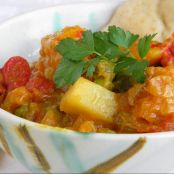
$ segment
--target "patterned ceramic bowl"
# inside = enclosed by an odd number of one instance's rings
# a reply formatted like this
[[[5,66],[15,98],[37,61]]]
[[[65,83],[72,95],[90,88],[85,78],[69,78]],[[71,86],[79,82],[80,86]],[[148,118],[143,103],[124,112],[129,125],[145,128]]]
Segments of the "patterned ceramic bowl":
[[[164,172],[174,172],[174,168],[173,164],[174,158],[174,133],[136,134],[131,135],[115,134],[84,134],[57,128],[53,128],[40,125],[17,117],[1,109],[0,110],[0,145],[4,151],[21,162],[25,166],[34,173],[39,172],[44,173],[117,173],[131,173]],[[29,62],[37,58],[40,45],[40,39],[46,34],[51,33],[67,25],[71,25],[78,24],[91,29],[96,30],[105,25],[111,16],[114,9],[121,1],[117,0],[113,1],[109,1],[94,3],[86,3],[71,5],[67,5],[36,11],[14,19],[7,22],[0,26],[0,51],[1,65],[5,62],[8,57],[15,55],[20,55],[28,58]]]

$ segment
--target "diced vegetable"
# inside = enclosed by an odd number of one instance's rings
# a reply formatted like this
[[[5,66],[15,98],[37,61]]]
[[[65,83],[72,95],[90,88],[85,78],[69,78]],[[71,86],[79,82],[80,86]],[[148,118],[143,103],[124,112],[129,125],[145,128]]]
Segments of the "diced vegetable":
[[[128,96],[128,101],[131,106],[134,106],[136,98],[138,95],[143,89],[144,85],[142,84],[135,84],[133,87],[128,90],[128,94],[127,98]]]
[[[44,116],[46,112],[46,110],[43,104],[42,103],[38,103],[32,102],[29,104],[29,110],[27,115],[26,116],[27,119],[30,120],[37,122],[38,122],[40,123]]]
[[[113,117],[114,115],[117,111],[117,104],[116,95],[112,92],[86,79],[81,77],[65,94],[62,99],[60,103],[60,110],[70,114],[77,115],[83,115],[85,118],[95,120],[99,120],[103,122],[109,123],[113,123]]]
[[[56,110],[57,109],[52,109],[48,110],[41,122],[43,124],[45,124],[51,126],[58,126],[59,122],[59,118],[58,113]]]
[[[17,88],[9,92],[6,97],[2,106],[5,110],[13,112],[15,109],[25,104],[29,104],[27,103],[31,102],[32,98],[32,96],[30,92],[24,87],[21,87]]]
[[[155,44],[154,42],[154,44],[149,51],[146,57],[146,59],[150,62],[148,63],[152,66],[157,65],[159,65],[162,57],[162,51],[161,47],[160,49],[161,45],[157,43]]]
[[[134,107],[133,108],[132,112],[133,118],[132,116],[132,121],[134,121],[133,119],[137,118],[144,121],[144,122],[153,123],[155,126],[155,123],[159,122],[159,117],[161,114],[160,112],[162,111],[161,107],[164,103],[165,100],[163,98],[159,97],[151,96],[152,95],[148,95],[144,97],[139,97],[136,101],[136,103]]]
[[[84,122],[80,125],[79,130],[81,132],[96,132],[96,128],[94,124],[94,122],[90,121],[86,121]]]
[[[97,66],[96,70],[95,79],[95,83],[96,83],[110,90],[114,89],[113,88],[113,84],[112,82],[115,76],[114,69],[114,64],[113,64],[108,61],[106,61],[102,60]]]
[[[163,45],[164,45],[162,57],[161,61],[161,65],[165,67],[165,66],[174,65],[174,35],[173,33],[172,37],[166,40]]]
[[[15,115],[19,116],[20,117],[25,118],[27,114],[29,109],[28,110],[28,105],[22,105],[22,106],[16,109],[15,111]]]
[[[154,77],[147,82],[146,89],[149,93],[155,96],[160,97],[166,97],[164,98],[170,97],[174,97],[174,79],[170,76],[163,75],[159,75],[159,76]]]
[[[103,133],[112,133],[112,134],[116,133],[116,132],[110,129],[106,128],[101,128],[96,132]]]
[[[23,58],[19,56],[14,56],[16,57],[11,57],[5,64],[3,67],[2,71],[5,79],[5,81],[8,87],[8,90],[10,90],[14,89],[18,87],[24,86],[28,81],[30,77],[31,73],[30,67],[27,61]]]
[[[61,116],[60,123],[61,127],[72,127],[73,123],[73,119],[70,115],[66,114],[61,114]]]
[[[135,120],[134,119],[136,118],[132,117],[133,116],[129,113],[123,112],[120,112],[115,118],[116,129],[118,133],[119,132],[134,133],[136,133],[135,125],[133,124],[135,124]]]
[[[85,119],[80,116],[77,118],[76,119],[73,124],[73,128],[74,130],[78,130],[80,126],[85,120]]]
[[[40,76],[39,75],[37,76],[32,77],[26,85],[26,86],[29,91],[33,91],[35,89],[39,90],[41,93],[46,94],[52,93],[54,90],[54,85],[52,81],[45,78],[46,77]]]

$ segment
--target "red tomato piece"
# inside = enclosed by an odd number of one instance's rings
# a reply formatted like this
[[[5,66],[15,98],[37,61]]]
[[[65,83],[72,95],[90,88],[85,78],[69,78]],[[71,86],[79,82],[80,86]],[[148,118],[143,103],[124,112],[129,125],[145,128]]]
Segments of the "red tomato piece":
[[[42,93],[44,94],[48,94],[54,92],[54,83],[51,81],[42,76],[38,75],[36,76],[35,76],[31,78],[30,79],[26,85],[26,87],[29,91],[33,91],[34,88],[38,90]]]
[[[174,65],[174,35],[173,33],[172,37],[166,40],[163,45],[163,52],[161,61],[161,65],[165,67],[165,66]]]
[[[14,56],[16,57],[11,57],[4,65],[2,69],[3,77],[4,75],[5,82],[8,88],[8,90],[10,90],[14,89],[18,87],[24,86],[28,81],[30,77],[31,73],[30,67],[28,62],[23,58],[19,56]]]

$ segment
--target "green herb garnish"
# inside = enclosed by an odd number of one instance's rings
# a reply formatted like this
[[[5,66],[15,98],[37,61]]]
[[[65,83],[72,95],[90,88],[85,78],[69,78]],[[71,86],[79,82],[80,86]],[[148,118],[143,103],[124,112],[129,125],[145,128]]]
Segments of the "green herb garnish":
[[[54,75],[54,81],[57,87],[60,88],[74,83],[82,74],[86,74],[87,77],[92,77],[95,71],[96,67],[101,60],[104,60],[113,63],[115,66],[115,73],[119,74],[123,73],[131,77],[136,81],[140,83],[144,82],[146,77],[145,74],[145,70],[148,65],[148,61],[144,60],[150,48],[150,45],[152,40],[156,34],[152,35],[149,35],[139,39],[139,35],[136,35],[115,26],[111,26],[108,28],[108,32],[97,32],[93,33],[89,30],[85,31],[81,40],[74,40],[69,38],[61,41],[56,47],[56,49],[63,57]],[[130,47],[138,40],[138,53],[142,59],[138,60],[131,54]]]
[[[135,35],[118,27],[112,26],[111,26],[108,28],[109,32],[109,37],[111,41],[112,42],[117,45],[121,47],[127,48],[131,48],[130,47],[139,37],[139,35]]]
[[[118,73],[122,72],[123,73],[128,76],[130,76],[135,80],[140,83],[143,83],[144,82],[146,77],[144,71],[148,65],[148,62],[146,60],[138,61],[136,59],[132,58],[120,58],[115,67],[115,72]]]
[[[138,51],[141,58],[144,58],[147,54],[150,48],[150,44],[152,40],[156,35],[157,34],[152,34],[154,35],[149,35],[144,37],[139,40],[138,47]]]

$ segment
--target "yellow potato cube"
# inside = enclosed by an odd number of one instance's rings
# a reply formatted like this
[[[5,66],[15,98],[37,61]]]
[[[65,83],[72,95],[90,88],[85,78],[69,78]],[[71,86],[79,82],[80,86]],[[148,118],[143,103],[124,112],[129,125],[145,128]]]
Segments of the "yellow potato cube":
[[[77,115],[77,116],[82,115],[86,118],[88,119],[97,120],[101,121],[105,123],[113,123],[113,117],[117,110],[117,104],[116,97],[115,93],[112,92],[99,85],[92,82],[86,79],[81,77],[65,94],[62,99],[60,103],[60,110],[70,114]]]

